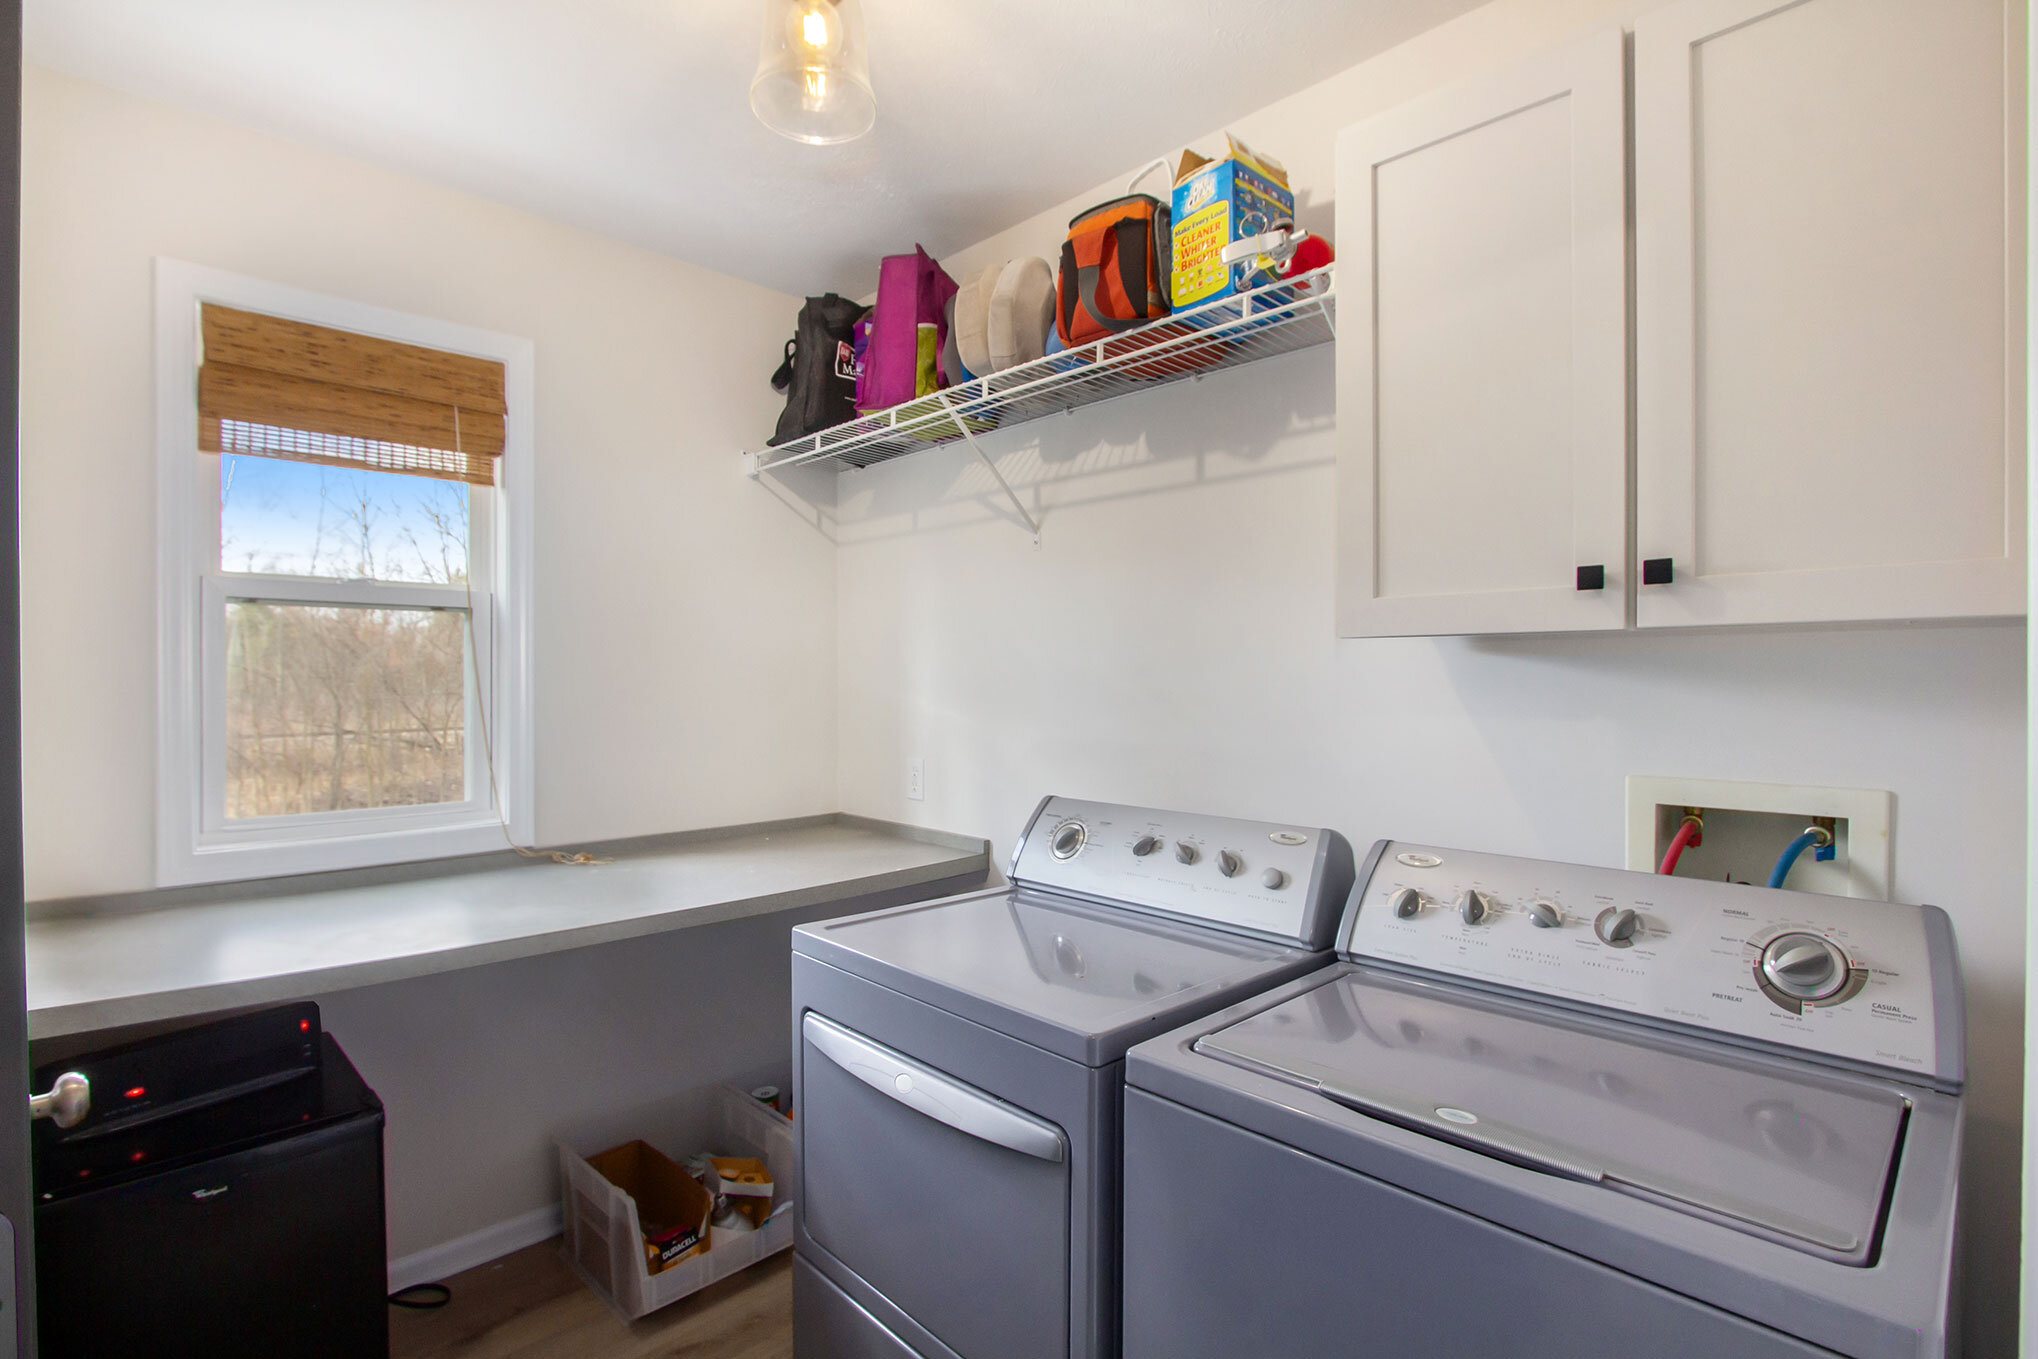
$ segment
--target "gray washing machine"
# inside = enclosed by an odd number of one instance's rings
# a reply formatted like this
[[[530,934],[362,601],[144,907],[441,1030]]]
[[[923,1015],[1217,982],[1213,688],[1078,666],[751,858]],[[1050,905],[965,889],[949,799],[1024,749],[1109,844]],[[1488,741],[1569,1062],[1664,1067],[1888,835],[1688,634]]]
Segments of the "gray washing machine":
[[[1954,1354],[1954,1225],[1960,1158],[1964,1007],[1951,925],[1940,910],[1388,843],[1368,856],[1339,931],[1339,964],[1142,1044],[1128,1054],[1125,1097],[1124,1300],[1126,1359],[1235,1359],[1239,1356],[1522,1356],[1526,1359],[1841,1355],[1891,1359]]]
[[[1351,846],[1333,831],[1047,798],[1036,809],[1013,855],[1010,886],[806,926],[793,933],[794,1109],[802,1156],[795,1273],[795,1351],[803,1359],[1102,1359],[1118,1353],[1119,1135],[1123,1056],[1130,1045],[1329,964],[1329,944],[1355,871]]]

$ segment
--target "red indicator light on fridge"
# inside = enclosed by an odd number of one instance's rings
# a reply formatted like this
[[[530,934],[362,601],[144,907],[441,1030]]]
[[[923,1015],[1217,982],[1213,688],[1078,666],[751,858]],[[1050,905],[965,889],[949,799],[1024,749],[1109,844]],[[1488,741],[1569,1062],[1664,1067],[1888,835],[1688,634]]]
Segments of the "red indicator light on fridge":
[[[135,1150],[130,1156],[130,1163],[139,1164],[146,1160],[146,1152],[139,1150]]]
[[[147,1093],[146,1088],[142,1086],[136,1086],[128,1089],[124,1092],[124,1098],[131,1100],[137,1100],[143,1098]]]
[[[301,1033],[309,1033],[312,1027],[308,1019],[300,1020],[299,1028]]]

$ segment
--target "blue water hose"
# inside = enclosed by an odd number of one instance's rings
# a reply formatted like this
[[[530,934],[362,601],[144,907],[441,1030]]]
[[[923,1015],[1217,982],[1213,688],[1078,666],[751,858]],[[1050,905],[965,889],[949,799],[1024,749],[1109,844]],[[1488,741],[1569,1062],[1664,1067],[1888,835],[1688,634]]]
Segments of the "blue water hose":
[[[1806,849],[1816,845],[1820,847],[1821,853],[1819,857],[1831,857],[1823,852],[1831,842],[1829,833],[1815,827],[1807,829],[1796,837],[1785,850],[1774,866],[1768,882],[1769,888],[1782,888],[1796,861]]]

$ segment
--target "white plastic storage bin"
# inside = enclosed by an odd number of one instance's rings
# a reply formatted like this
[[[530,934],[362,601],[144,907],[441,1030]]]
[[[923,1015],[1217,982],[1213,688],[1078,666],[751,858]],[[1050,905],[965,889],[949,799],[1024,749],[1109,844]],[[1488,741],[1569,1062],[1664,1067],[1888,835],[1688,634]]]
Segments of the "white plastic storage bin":
[[[718,1085],[661,1115],[656,1124],[594,1146],[588,1138],[559,1138],[566,1253],[577,1272],[627,1320],[644,1316],[793,1245],[793,1203],[800,1189],[792,1121],[736,1088]],[[635,1135],[678,1161],[699,1154],[758,1157],[765,1161],[774,1179],[774,1214],[762,1228],[747,1232],[710,1228],[711,1248],[653,1275],[648,1270],[636,1203],[591,1167],[585,1158]]]

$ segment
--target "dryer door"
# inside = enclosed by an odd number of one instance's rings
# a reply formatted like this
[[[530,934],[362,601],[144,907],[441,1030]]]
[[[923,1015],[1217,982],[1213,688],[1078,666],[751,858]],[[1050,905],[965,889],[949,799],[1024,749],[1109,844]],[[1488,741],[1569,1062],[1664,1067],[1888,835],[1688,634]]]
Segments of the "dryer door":
[[[1068,1140],[1060,1128],[824,1017],[809,1012],[802,1022],[805,1221],[809,1237],[949,1347],[971,1359],[1040,1359],[1068,1354],[1070,1194]]]

